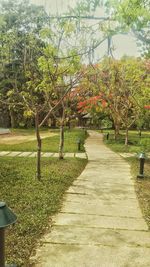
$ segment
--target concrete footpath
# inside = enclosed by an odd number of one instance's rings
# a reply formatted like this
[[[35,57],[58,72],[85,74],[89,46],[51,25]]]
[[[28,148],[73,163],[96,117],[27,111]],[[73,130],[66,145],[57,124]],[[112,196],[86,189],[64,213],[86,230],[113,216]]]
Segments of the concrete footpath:
[[[64,204],[60,213],[53,217],[53,225],[50,232],[44,236],[34,258],[32,259],[36,267],[150,267],[150,234],[146,223],[143,218],[134,189],[134,184],[130,172],[130,167],[127,162],[118,155],[110,150],[103,144],[101,135],[93,131],[91,131],[86,143],[86,150],[89,161],[84,171],[69,189],[65,196]]]

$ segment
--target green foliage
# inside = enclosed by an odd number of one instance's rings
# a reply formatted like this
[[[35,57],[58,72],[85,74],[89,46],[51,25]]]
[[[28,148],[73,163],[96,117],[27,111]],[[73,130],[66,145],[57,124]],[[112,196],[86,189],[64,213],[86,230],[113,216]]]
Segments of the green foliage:
[[[9,228],[7,233],[6,254],[6,258],[9,263],[15,262],[19,266],[29,266],[29,259],[31,252],[34,248],[42,234],[44,233],[47,227],[50,227],[51,221],[50,217],[60,210],[64,193],[72,183],[76,177],[78,177],[86,165],[86,160],[76,159],[65,159],[63,162],[56,159],[42,159],[42,173],[43,175],[41,184],[35,178],[35,171],[36,161],[35,159],[5,158],[0,158],[1,171],[0,174],[0,181],[1,185],[0,190],[1,200],[5,201],[13,210],[18,215],[18,220],[15,226]]]
[[[0,14],[2,18],[0,24],[1,29],[0,38],[1,47],[0,58],[0,98],[2,101],[7,103],[7,108],[10,112],[12,128],[18,125],[19,121],[23,120],[24,111],[29,108],[24,102],[23,92],[27,81],[29,87],[29,74],[31,70],[31,65],[33,69],[33,62],[36,63],[36,59],[39,55],[42,43],[38,36],[42,26],[47,21],[45,10],[41,7],[30,4],[28,1],[2,1]],[[30,65],[30,69],[28,68]]]
[[[103,111],[99,109],[99,102],[95,103],[94,107],[90,106],[89,111],[92,115],[99,116],[100,111],[108,115],[113,121],[116,128],[124,127],[128,130],[133,124],[137,123],[143,119],[143,125],[147,121],[147,117],[149,117],[148,112],[144,111],[144,105],[148,104],[150,80],[149,79],[149,61],[133,58],[123,58],[120,60],[116,60],[108,58],[105,58],[102,62],[96,65],[90,66],[86,68],[85,74],[82,79],[80,85],[80,92],[83,93],[84,100],[88,101],[91,96],[100,96],[104,103]]]
[[[149,1],[141,0],[123,0],[119,1],[115,0],[110,0],[106,1],[107,8],[113,10],[113,16],[120,24],[120,28],[121,28],[129,30],[127,31],[132,30],[137,38],[142,42],[141,47],[143,43],[143,45],[142,49],[144,50],[144,54],[148,57],[150,48],[149,30],[150,12],[150,3]]]
[[[70,85],[70,82],[66,83],[64,78],[70,78],[76,75],[80,68],[81,67],[80,62],[80,57],[76,49],[72,48],[72,46],[68,47],[64,46],[64,42],[68,42],[74,37],[75,31],[75,24],[70,21],[59,20],[55,19],[55,20],[51,22],[51,29],[46,28],[41,31],[41,36],[46,40],[45,47],[43,50],[43,56],[39,57],[38,61],[38,65],[43,75],[43,79],[41,85],[45,89],[47,94],[49,89],[51,96],[53,102],[52,93],[56,95],[59,99],[60,90],[62,91],[61,94],[62,96],[66,89],[67,90]]]
[[[145,24],[147,21],[149,17],[148,6],[146,6],[143,0],[123,0],[119,2],[112,0],[114,1],[109,1],[111,6],[112,4],[114,9],[115,8],[116,15],[118,19],[122,22],[124,22],[128,25],[132,25],[136,23],[137,23],[137,27],[145,26]],[[140,19],[141,17],[141,21]]]
[[[98,7],[102,5],[102,1],[100,0],[81,0],[83,1],[78,1],[75,8],[71,8],[70,6],[70,13],[76,14],[79,18],[80,16],[81,15],[86,15],[90,14],[90,13],[95,11],[97,7]]]

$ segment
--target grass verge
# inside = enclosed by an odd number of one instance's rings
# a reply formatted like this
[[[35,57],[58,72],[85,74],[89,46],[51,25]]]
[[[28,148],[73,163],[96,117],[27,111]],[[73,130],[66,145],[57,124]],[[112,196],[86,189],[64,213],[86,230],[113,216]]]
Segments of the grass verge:
[[[145,163],[145,165],[144,172],[145,176],[143,179],[137,178],[137,174],[139,173],[139,160],[134,158],[129,158],[127,159],[131,166],[131,168],[132,174],[135,179],[135,187],[136,191],[139,201],[139,203],[145,219],[147,222],[149,228],[150,230],[150,159],[147,159]]]
[[[80,139],[81,139],[81,152],[84,152],[84,141],[87,137],[87,134],[85,134],[84,130],[80,129],[75,129],[67,130],[66,128],[65,133],[64,152],[70,152],[75,153],[73,152],[78,152],[77,140]],[[37,151],[37,144],[36,139],[35,141],[31,141],[18,144],[8,145],[4,144],[0,144],[0,151],[30,151],[32,152]],[[42,151],[45,152],[58,152],[59,144],[59,134],[57,135],[52,137],[44,138],[42,141]],[[28,131],[31,133],[31,130]]]
[[[132,158],[125,158],[131,166],[131,168],[132,174],[135,180],[135,189],[139,202],[142,212],[150,230],[150,159],[146,159],[145,164],[145,178],[143,179],[136,178],[139,173],[139,159],[134,157],[130,157]],[[135,132],[131,132],[132,141],[137,145],[130,144],[126,149],[128,150],[125,150],[125,145],[120,142],[119,144],[119,140],[116,144],[115,142],[116,141],[112,140],[112,136],[108,141],[106,140],[105,139],[105,144],[111,149],[115,152],[121,152],[119,153],[128,152],[139,152],[143,150],[144,150],[149,153],[149,147],[144,147],[144,148],[136,143],[136,141]],[[144,134],[148,136],[148,140],[149,140],[150,136],[148,132]],[[146,136],[142,138],[147,138]]]
[[[104,139],[105,142],[113,151],[123,153],[138,153],[142,151],[149,152],[150,152],[150,131],[143,131],[140,138],[138,131],[129,131],[129,143],[127,147],[124,143],[125,141],[125,132],[122,130],[120,133],[118,140],[114,140],[114,131],[112,130],[106,131],[105,129],[104,134],[105,138]],[[106,133],[108,133],[109,131],[109,140],[106,140]]]
[[[60,161],[57,159],[42,159],[42,181],[38,182],[35,178],[35,173],[36,159],[28,158],[0,158],[1,171],[0,174],[0,201],[5,201],[10,208],[17,214],[18,220],[15,225],[8,228],[6,232],[6,257],[8,263],[15,263],[19,266],[29,266],[29,256],[37,241],[51,223],[50,217],[60,210],[64,193],[72,183],[80,174],[83,170],[88,160],[83,160],[75,158],[71,159],[67,159]]]

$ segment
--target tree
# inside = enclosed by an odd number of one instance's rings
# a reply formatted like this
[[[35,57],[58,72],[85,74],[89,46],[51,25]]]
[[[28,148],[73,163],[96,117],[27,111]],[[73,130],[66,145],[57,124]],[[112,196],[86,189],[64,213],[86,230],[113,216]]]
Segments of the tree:
[[[105,115],[105,109],[107,104],[105,100],[104,100],[102,95],[98,95],[96,96],[87,98],[87,99],[83,101],[78,103],[78,107],[79,113],[83,114],[83,115],[87,113],[91,116],[92,121],[93,125],[97,126],[99,128],[101,124],[101,122],[100,120],[104,119]]]
[[[24,114],[27,117],[35,116],[36,133],[38,145],[37,170],[37,176],[39,180],[41,176],[40,163],[41,143],[38,124],[39,124],[39,110],[43,109],[41,103],[43,98],[41,93],[38,89],[38,85],[41,81],[39,75],[39,70],[37,67],[37,60],[41,55],[43,43],[39,37],[39,32],[42,26],[46,23],[47,17],[45,12],[42,7],[37,7],[28,3],[28,1],[23,2],[11,1],[6,2],[2,2],[3,31],[0,37],[2,41],[1,50],[1,70],[2,70],[0,79],[1,99],[1,103],[7,104],[9,108],[11,117],[11,123],[12,127],[17,126],[16,121],[16,114],[21,114],[21,121]]]
[[[143,54],[147,57],[149,57],[150,53],[150,32],[149,28],[150,14],[150,8],[149,1],[141,0],[123,0],[119,1],[115,0],[116,1],[109,0],[105,3],[109,10],[111,7],[112,13],[112,18],[119,22],[120,26],[120,28],[124,31],[128,31],[132,30],[132,31],[135,35],[142,45]]]
[[[115,129],[115,139],[117,139],[121,125],[121,120],[119,115],[122,107],[121,105],[121,101],[122,95],[120,83],[121,83],[120,74],[120,63],[119,61],[108,58],[107,58],[100,64],[99,65],[97,71],[96,69],[97,75],[97,81],[98,87],[103,96],[103,98],[107,103],[107,109],[109,114],[113,121]]]
[[[27,1],[23,2],[10,0],[6,2],[2,2],[2,21],[1,23],[3,30],[1,37],[2,42],[1,65],[2,70],[0,79],[1,99],[1,103],[7,103],[10,111],[12,126],[17,126],[24,115],[27,118],[35,116],[36,133],[38,146],[37,169],[37,175],[40,180],[40,167],[41,141],[39,129],[46,121],[50,115],[56,113],[61,115],[60,127],[63,132],[65,116],[65,109],[64,99],[67,94],[77,83],[80,77],[79,69],[80,65],[80,56],[83,56],[93,51],[93,44],[96,48],[101,42],[92,41],[92,49],[89,45],[89,41],[86,44],[85,37],[91,27],[85,28],[83,24],[83,31],[79,30],[78,21],[67,20],[58,18],[54,19],[49,18],[43,8],[31,4]],[[60,158],[62,157],[63,143],[60,137]],[[90,9],[95,6],[94,1],[90,5]],[[19,112],[22,118],[16,116]],[[77,50],[81,47],[80,51]]]
[[[0,50],[0,70],[1,68],[0,80],[1,100],[10,100],[7,102],[12,103],[8,107],[10,112],[11,122],[11,127],[16,127],[23,118],[23,110],[15,104],[20,101],[19,94],[22,90],[22,87],[26,80],[25,74],[26,70],[26,66],[30,60],[32,56],[32,48],[30,47],[30,43],[31,35],[37,39],[40,29],[47,19],[46,14],[43,8],[32,5],[27,1],[23,2],[17,1],[1,1],[1,32],[0,37],[1,41]],[[20,115],[18,118],[18,113]]]
[[[81,88],[87,85],[89,92],[91,88],[95,88],[93,92],[93,97],[86,95],[86,100],[79,103],[79,107],[85,108],[91,112],[94,110],[95,115],[98,108],[99,110],[99,100],[104,103],[104,107],[103,112],[107,110],[107,114],[112,118],[114,124],[115,130],[115,139],[117,139],[119,132],[120,128],[122,127],[126,129],[126,135],[125,144],[128,145],[128,131],[131,126],[136,123],[140,116],[146,99],[148,98],[149,92],[149,65],[143,60],[132,58],[124,58],[121,60],[115,60],[107,58],[98,65],[93,66],[93,72],[90,77],[90,84],[89,81],[89,73],[84,76],[83,83],[81,83]]]
[[[79,71],[81,66],[80,61],[80,57],[77,50],[70,45],[70,40],[75,37],[75,31],[74,24],[65,20],[58,20],[54,19],[53,24],[51,20],[51,28],[46,28],[42,30],[41,35],[45,42],[46,47],[44,48],[44,52],[43,56],[39,58],[39,67],[43,74],[42,78],[41,87],[44,93],[48,103],[49,110],[46,116],[41,123],[40,126],[48,119],[51,113],[59,121],[60,127],[60,136],[59,155],[60,160],[63,158],[64,136],[64,125],[66,114],[65,98],[67,95],[79,81],[80,75]],[[65,47],[64,42],[68,44]],[[57,116],[59,112],[59,117]]]

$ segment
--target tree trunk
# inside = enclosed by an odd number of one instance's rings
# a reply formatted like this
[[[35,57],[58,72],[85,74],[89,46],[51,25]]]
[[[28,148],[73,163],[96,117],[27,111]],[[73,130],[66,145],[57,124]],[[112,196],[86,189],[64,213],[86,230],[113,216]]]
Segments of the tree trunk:
[[[128,128],[126,128],[126,131],[125,142],[126,147],[128,144]]]
[[[116,124],[115,127],[115,140],[117,140],[119,135],[120,128],[118,124]]]
[[[51,126],[52,128],[56,128],[56,120],[53,116],[51,119]]]
[[[68,120],[67,124],[69,131],[71,127],[70,120]]]
[[[16,118],[14,117],[16,117],[13,110],[11,108],[10,110],[10,114],[11,124],[11,128],[16,128],[17,126]]]
[[[63,123],[61,123],[60,128],[60,137],[59,152],[59,159],[63,159],[64,157],[63,153],[64,145],[64,127]]]
[[[36,131],[37,145],[37,163],[36,172],[36,176],[38,180],[41,180],[41,146],[42,144],[40,136],[39,125],[39,113],[37,112],[35,116],[35,124],[36,128],[35,126]]]

